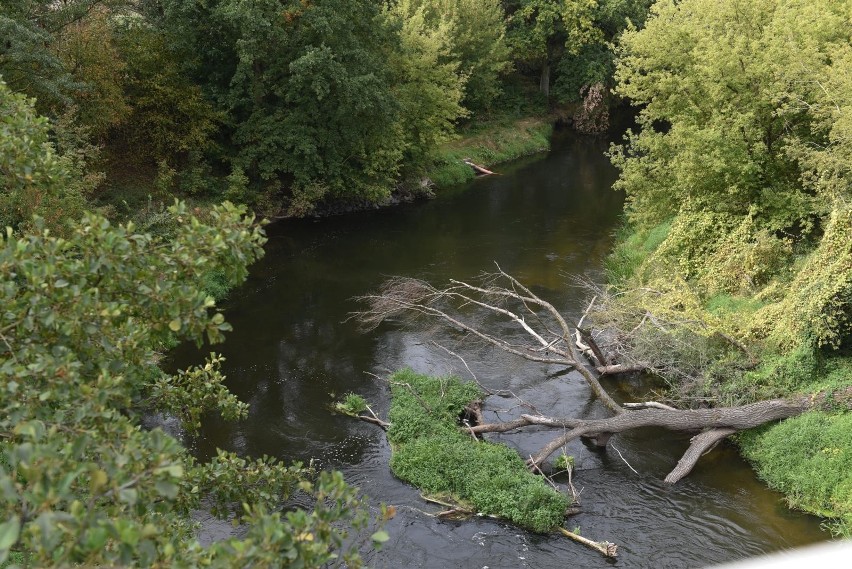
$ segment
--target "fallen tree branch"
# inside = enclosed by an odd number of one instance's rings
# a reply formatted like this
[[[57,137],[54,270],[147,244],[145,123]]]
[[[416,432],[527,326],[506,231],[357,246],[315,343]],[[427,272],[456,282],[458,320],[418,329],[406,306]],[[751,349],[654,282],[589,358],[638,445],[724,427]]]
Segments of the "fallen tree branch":
[[[738,431],[736,429],[728,428],[715,428],[703,432],[693,437],[690,442],[690,446],[679,461],[676,467],[665,478],[665,483],[674,484],[692,471],[699,458],[711,450],[722,440],[728,436]]]
[[[391,424],[376,417],[369,416],[357,414],[356,415],[350,415],[358,419],[369,423],[374,424],[387,431]]]
[[[678,466],[665,480],[670,483],[676,482],[691,471],[700,456],[709,448],[725,437],[738,431],[756,427],[769,422],[795,416],[813,408],[831,404],[844,403],[848,407],[852,407],[852,394],[833,394],[830,402],[827,393],[812,397],[769,400],[741,406],[690,410],[680,410],[655,402],[641,404],[644,408],[603,419],[581,419],[544,417],[525,414],[513,421],[479,425],[471,429],[476,433],[495,432],[504,432],[530,426],[539,426],[568,429],[545,446],[527,461],[531,468],[537,468],[552,454],[566,444],[580,437],[590,438],[603,447],[612,434],[643,427],[659,427],[676,431],[706,431],[695,438]]]
[[[472,436],[490,432],[503,432],[531,426],[558,428],[564,431],[528,459],[528,465],[535,470],[557,450],[573,440],[582,437],[604,447],[614,433],[644,427],[662,427],[670,430],[691,432],[704,431],[694,439],[677,466],[666,478],[670,484],[685,476],[703,453],[731,433],[794,416],[819,405],[826,395],[807,398],[763,401],[743,406],[708,409],[680,410],[655,402],[620,406],[602,386],[598,378],[602,375],[647,370],[651,367],[641,362],[617,363],[603,354],[589,331],[581,328],[587,314],[596,306],[594,297],[578,322],[574,324],[549,303],[498,266],[496,273],[484,275],[479,285],[452,279],[445,288],[437,288],[421,280],[401,277],[388,280],[377,294],[360,298],[369,305],[365,311],[353,314],[366,328],[372,328],[389,319],[427,317],[466,334],[469,340],[478,340],[529,361],[573,368],[580,374],[596,397],[614,416],[601,419],[559,419],[537,415],[523,415],[516,420],[500,423],[484,423],[479,411],[476,425],[467,425]],[[672,326],[684,326],[684,322],[664,322],[649,311],[644,311],[637,328],[647,323],[667,333]],[[496,333],[493,324],[495,317],[512,326],[514,331]],[[852,389],[833,401],[852,409]],[[586,350],[597,364],[594,368],[587,366],[580,350]],[[725,338],[735,345],[735,340]]]
[[[636,364],[632,365],[628,364],[613,364],[609,365],[596,367],[596,371],[601,375],[612,375],[628,373],[644,372],[648,370],[649,366],[641,364]]]
[[[602,542],[596,542],[581,536],[561,527],[557,529],[564,535],[577,542],[597,551],[606,557],[613,558],[617,557],[617,545],[606,541]]]

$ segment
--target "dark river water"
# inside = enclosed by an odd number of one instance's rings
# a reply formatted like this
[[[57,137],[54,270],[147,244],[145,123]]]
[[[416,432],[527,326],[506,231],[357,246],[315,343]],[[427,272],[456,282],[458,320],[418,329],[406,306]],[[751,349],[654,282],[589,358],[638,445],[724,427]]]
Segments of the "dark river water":
[[[443,193],[435,200],[374,212],[327,219],[284,222],[269,227],[265,258],[254,267],[247,283],[232,293],[224,308],[234,330],[222,346],[229,388],[252,406],[248,420],[232,424],[209,418],[200,436],[183,440],[200,459],[210,457],[218,447],[251,456],[272,455],[289,461],[314,459],[323,467],[339,469],[375,503],[395,504],[398,514],[385,526],[391,537],[381,552],[366,554],[371,567],[487,568],[640,567],[699,567],[827,539],[817,519],[787,510],[779,495],[766,489],[732,448],[723,446],[701,459],[694,473],[673,487],[661,482],[687,446],[688,436],[650,429],[614,436],[606,451],[591,450],[577,440],[566,451],[574,456],[582,512],[566,522],[589,538],[618,543],[620,556],[615,563],[558,535],[535,535],[493,520],[441,521],[425,514],[439,509],[421,500],[417,490],[395,479],[388,468],[390,450],[380,429],[334,414],[328,409],[334,398],[350,391],[364,395],[380,413],[388,408],[388,392],[379,377],[406,365],[424,373],[468,375],[460,363],[416,332],[387,325],[369,334],[361,334],[346,315],[359,307],[352,298],[372,291],[390,275],[407,275],[442,282],[449,278],[468,279],[498,264],[566,312],[575,315],[583,310],[585,292],[574,285],[576,277],[601,281],[602,267],[621,208],[623,198],[610,188],[616,174],[605,157],[606,142],[567,134],[556,137],[553,151],[499,168],[500,174]],[[532,364],[464,345],[447,336],[439,340],[464,358],[481,383],[493,390],[510,390],[545,414],[589,417],[606,413],[576,373],[545,365]],[[551,435],[543,432],[497,436],[526,455],[539,448]],[[503,420],[523,412],[513,399],[489,398],[487,406]],[[634,379],[608,384],[620,399],[640,398],[644,387]],[[208,541],[228,534],[230,525],[205,520],[201,539]],[[200,362],[200,352],[183,347],[175,351],[172,364],[182,366]]]

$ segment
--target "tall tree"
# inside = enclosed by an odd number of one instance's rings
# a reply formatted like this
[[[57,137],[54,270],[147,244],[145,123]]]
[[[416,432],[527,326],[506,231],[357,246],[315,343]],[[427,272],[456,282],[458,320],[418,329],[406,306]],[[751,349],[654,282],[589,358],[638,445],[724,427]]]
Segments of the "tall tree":
[[[425,165],[436,147],[453,136],[456,120],[469,114],[462,104],[464,88],[469,76],[460,69],[461,63],[452,57],[452,24],[446,20],[430,22],[424,6],[416,7],[417,1],[402,0],[387,8],[386,16],[390,25],[398,31],[399,45],[389,58],[392,73],[393,95],[400,106],[399,127],[406,142],[403,160],[407,168],[417,168]]]
[[[525,64],[540,71],[540,91],[549,97],[551,81],[551,68],[561,54],[566,51],[571,54],[577,54],[586,45],[600,38],[602,32],[594,26],[593,12],[599,0],[522,0],[510,17],[509,40],[516,58]]]
[[[377,200],[387,195],[401,163],[403,145],[397,126],[399,108],[390,89],[388,56],[393,47],[393,36],[382,17],[378,3],[367,0],[326,0],[314,2],[263,0],[256,2],[221,0],[201,4],[188,0],[165,0],[165,20],[197,80],[227,118],[230,142],[235,151],[234,163],[254,178],[271,187],[289,186],[295,194],[309,192],[315,201],[323,196]]]
[[[441,59],[446,62],[457,62],[459,72],[466,77],[463,105],[474,114],[488,109],[499,93],[501,76],[511,69],[510,50],[506,40],[506,17],[499,0],[405,0],[398,5],[410,13],[414,10],[421,10],[427,22],[433,29],[444,28],[449,38],[448,51]]]

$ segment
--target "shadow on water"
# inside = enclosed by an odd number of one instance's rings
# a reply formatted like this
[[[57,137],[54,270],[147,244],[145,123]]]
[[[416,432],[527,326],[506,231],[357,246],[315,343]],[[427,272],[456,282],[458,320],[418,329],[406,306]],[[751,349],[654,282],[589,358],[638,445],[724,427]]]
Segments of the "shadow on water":
[[[420,512],[433,509],[421,501],[416,490],[396,480],[388,470],[389,448],[377,428],[335,415],[328,408],[334,396],[355,390],[381,409],[387,409],[387,390],[372,376],[405,366],[427,373],[460,373],[457,361],[413,332],[385,326],[370,334],[360,334],[346,315],[359,307],[352,298],[372,291],[389,275],[416,276],[439,282],[451,278],[469,278],[492,268],[495,261],[568,313],[581,312],[584,292],[571,285],[576,276],[601,281],[603,260],[620,213],[622,197],[610,189],[616,173],[603,155],[605,141],[563,134],[550,152],[498,169],[501,175],[474,181],[466,187],[444,192],[436,200],[374,212],[329,219],[293,221],[270,226],[266,257],[254,267],[247,283],[232,293],[225,312],[234,329],[222,347],[229,388],[252,406],[248,420],[234,425],[209,417],[200,436],[184,441],[201,460],[213,456],[217,447],[255,456],[266,454],[289,460],[317,459],[322,466],[338,468],[374,500],[396,505],[399,513],[387,526],[392,540],[368,559],[373,567],[525,567],[604,566],[607,561],[565,538],[530,534],[495,521],[441,522]],[[661,483],[687,445],[687,436],[651,430],[615,436],[612,441],[624,459],[613,450],[591,451],[577,441],[567,451],[576,457],[583,513],[568,521],[589,537],[617,542],[622,549],[617,565],[627,567],[697,567],[826,539],[815,518],[787,511],[777,495],[761,485],[733,448],[723,447],[704,457],[692,475],[672,488]],[[519,362],[506,356],[463,345],[450,333],[441,341],[464,357],[482,383],[493,389],[509,389],[548,414],[593,416],[605,413],[576,374],[556,368]],[[527,454],[543,443],[546,432],[498,437]],[[172,355],[173,366],[200,362],[201,352],[184,346]],[[489,408],[503,418],[522,412],[510,400],[489,400]],[[202,537],[207,540],[226,534],[225,526],[208,523]]]

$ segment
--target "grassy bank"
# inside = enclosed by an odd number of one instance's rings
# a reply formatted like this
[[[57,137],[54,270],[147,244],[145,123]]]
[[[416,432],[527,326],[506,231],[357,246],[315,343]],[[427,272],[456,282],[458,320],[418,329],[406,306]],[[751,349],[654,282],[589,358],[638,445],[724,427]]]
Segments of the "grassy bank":
[[[703,241],[699,253],[684,254],[676,228],[684,222],[676,217],[649,229],[635,230],[625,226],[618,232],[616,245],[606,264],[609,282],[621,292],[595,324],[618,322],[619,327],[634,332],[630,342],[636,358],[659,365],[669,386],[669,396],[683,405],[699,403],[722,406],[748,403],[766,399],[821,394],[831,394],[838,403],[835,410],[813,412],[741,433],[736,437],[743,456],[750,461],[759,477],[784,494],[789,506],[828,518],[827,525],[834,535],[852,537],[852,415],[842,403],[852,388],[852,357],[844,344],[834,347],[813,341],[806,334],[795,338],[790,332],[782,344],[764,332],[763,322],[799,292],[797,268],[806,267],[822,254],[820,247],[800,248],[763,281],[735,293],[716,290],[710,284],[720,271],[712,267],[717,255],[713,241]],[[658,326],[637,325],[636,315],[653,314]],[[676,374],[666,367],[677,365]],[[724,337],[736,339],[736,345]]]
[[[426,174],[438,188],[465,182],[473,178],[474,174],[471,168],[463,163],[461,159],[470,158],[473,162],[487,167],[539,152],[548,150],[553,129],[553,118],[548,116],[537,116],[511,120],[503,120],[481,123],[460,132],[460,138],[445,145],[440,149],[435,166]]]
[[[474,440],[459,428],[459,418],[467,404],[483,395],[475,384],[462,382],[456,377],[432,377],[415,373],[410,370],[400,370],[391,377],[392,400],[388,418],[392,424],[387,434],[393,450],[390,466],[396,476],[416,486],[428,494],[449,496],[458,503],[471,506],[472,510],[506,519],[524,528],[538,532],[545,532],[561,525],[568,505],[566,497],[550,488],[541,477],[531,474],[517,452],[503,445]]]

